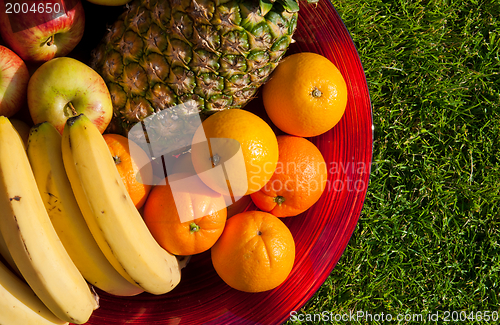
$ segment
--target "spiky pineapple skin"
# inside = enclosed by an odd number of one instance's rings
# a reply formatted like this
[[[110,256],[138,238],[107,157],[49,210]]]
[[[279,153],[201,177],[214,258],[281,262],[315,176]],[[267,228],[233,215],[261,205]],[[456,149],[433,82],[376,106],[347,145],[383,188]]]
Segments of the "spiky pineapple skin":
[[[98,48],[93,51],[91,65],[106,81],[111,95],[114,109],[113,119],[108,128],[109,132],[127,134],[131,127],[154,113],[162,111],[162,122],[156,131],[158,137],[169,137],[174,141],[187,141],[182,135],[191,133],[189,116],[199,114],[203,117],[212,112],[232,108],[241,108],[254,96],[257,90],[267,79],[289,46],[297,24],[297,12],[289,12],[276,2],[272,9],[263,16],[257,0],[220,0],[134,0],[110,28]],[[189,101],[190,105],[178,105]]]

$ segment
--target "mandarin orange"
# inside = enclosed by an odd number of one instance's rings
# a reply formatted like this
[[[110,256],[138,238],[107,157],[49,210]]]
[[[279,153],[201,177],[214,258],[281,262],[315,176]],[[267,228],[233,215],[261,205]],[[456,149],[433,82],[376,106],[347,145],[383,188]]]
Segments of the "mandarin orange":
[[[102,134],[105,140],[121,177],[134,204],[139,209],[143,206],[150,191],[152,186],[152,181],[153,174],[149,158],[147,155],[138,145],[122,135],[114,134]]]
[[[192,161],[194,168],[204,183],[219,193],[236,198],[232,202],[243,196],[257,191],[266,184],[272,175],[276,166],[278,158],[278,146],[275,133],[265,121],[253,113],[240,109],[232,109],[218,112],[208,117],[197,130],[193,138],[191,153]]]
[[[317,136],[326,132],[336,125],[343,115],[347,104],[347,88],[346,83],[340,71],[328,58],[315,53],[303,52],[301,53],[293,54],[283,59],[272,74],[270,80],[264,84],[262,92],[264,107],[269,117],[276,126],[284,132],[293,135],[305,137]]]
[[[145,222],[156,241],[166,250],[172,254],[179,255],[194,255],[210,249],[220,236],[225,226],[227,213],[224,199],[221,194],[210,189],[195,175],[187,173],[178,173],[167,176],[166,185],[156,185],[152,190],[145,204],[143,214]]]
[[[293,267],[295,259],[295,244],[292,234],[286,225],[278,218],[269,213],[260,211],[245,211],[228,219],[223,233],[211,250],[211,255],[213,266],[218,274],[226,284],[235,289],[246,292],[262,292],[276,288],[287,279]]]
[[[311,142],[305,138],[287,135],[277,136],[279,149],[279,158],[276,170],[268,183],[258,192],[251,194],[251,197],[255,205],[263,211],[267,211],[278,217],[284,217],[295,216],[305,211],[318,201],[325,189],[327,181],[327,168],[326,163],[319,149]]]

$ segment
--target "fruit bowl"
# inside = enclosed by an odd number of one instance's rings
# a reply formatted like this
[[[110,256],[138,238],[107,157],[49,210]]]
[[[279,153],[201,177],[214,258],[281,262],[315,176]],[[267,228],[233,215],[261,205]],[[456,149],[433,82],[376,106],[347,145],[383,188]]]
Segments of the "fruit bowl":
[[[349,96],[346,112],[341,120],[332,130],[318,137],[309,138],[322,152],[328,166],[328,180],[326,189],[319,201],[302,215],[282,219],[290,229],[296,242],[296,259],[292,272],[286,281],[274,290],[260,293],[244,293],[230,288],[219,278],[212,266],[209,252],[193,256],[186,268],[182,270],[181,284],[168,294],[157,296],[145,293],[132,297],[116,297],[97,290],[100,297],[100,308],[96,310],[87,324],[103,325],[123,324],[277,324],[285,322],[293,311],[298,311],[314,294],[324,282],[342,255],[355,228],[362,209],[368,186],[371,168],[373,131],[371,105],[365,75],[356,49],[348,31],[331,3],[326,0],[320,0],[317,5],[302,2],[295,39],[287,54],[299,52],[315,52],[327,57],[340,69],[347,83]],[[93,15],[104,16],[110,23],[122,11],[115,8],[96,7],[86,3],[89,26],[82,41],[71,56],[84,61],[88,60],[88,48],[92,48],[104,33],[103,25],[94,22]],[[267,121],[259,96],[249,104],[248,109],[256,110]],[[252,204],[246,209],[257,209]]]

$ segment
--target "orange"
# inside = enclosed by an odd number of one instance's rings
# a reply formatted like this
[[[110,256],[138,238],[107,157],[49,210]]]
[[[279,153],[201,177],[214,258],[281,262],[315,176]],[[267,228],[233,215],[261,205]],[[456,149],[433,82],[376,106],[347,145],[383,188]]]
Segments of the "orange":
[[[291,232],[281,220],[271,214],[260,211],[248,211],[236,215],[229,219],[222,235],[211,250],[212,263],[216,271],[225,283],[237,290],[248,292],[261,292],[275,288],[285,281],[293,268],[295,257],[295,243]]]
[[[268,183],[258,192],[252,194],[251,197],[255,205],[262,210],[267,211],[278,217],[287,217],[297,215],[305,211],[318,201],[324,191],[327,181],[327,168],[326,163],[319,149],[311,142],[305,138],[287,135],[278,136],[279,156],[278,164],[274,174]]]
[[[107,144],[119,173],[135,206],[139,209],[143,206],[150,191],[152,186],[152,170],[149,158],[145,152],[136,144],[125,137],[117,134],[104,134],[103,136]]]
[[[264,84],[262,93],[264,106],[267,113],[272,122],[283,132],[293,135],[305,137],[312,137],[325,133],[336,125],[340,120],[346,108],[348,95],[345,81],[340,71],[330,60],[319,54],[305,52],[289,55],[279,64],[272,74],[270,80]]]
[[[191,157],[194,168],[203,182],[216,191],[225,195],[237,198],[257,191],[266,184],[274,172],[278,159],[278,146],[275,133],[267,123],[258,116],[250,112],[240,109],[230,109],[218,112],[208,117],[196,131],[193,138],[191,150]]]
[[[207,187],[197,176],[186,173],[179,173],[168,176],[166,180],[166,185],[158,185],[153,188],[145,204],[143,215],[145,222],[156,241],[167,251],[176,255],[192,255],[204,252],[212,247],[222,233],[226,222],[226,207],[224,199],[221,194],[214,191]]]

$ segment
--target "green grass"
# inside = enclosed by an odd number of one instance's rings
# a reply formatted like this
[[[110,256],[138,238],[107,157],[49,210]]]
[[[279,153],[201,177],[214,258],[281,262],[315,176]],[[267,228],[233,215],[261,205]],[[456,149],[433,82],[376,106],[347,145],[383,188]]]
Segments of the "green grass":
[[[375,130],[374,139],[374,164],[365,204],[357,227],[341,259],[325,283],[299,313],[303,315],[330,312],[334,315],[359,311],[373,314],[440,313],[440,324],[445,311],[498,311],[500,303],[500,160],[500,2],[496,0],[483,1],[353,0],[332,0],[334,5],[349,30],[357,48],[364,67],[372,101]],[[401,321],[406,325],[419,322]],[[468,319],[467,324],[479,323]]]

